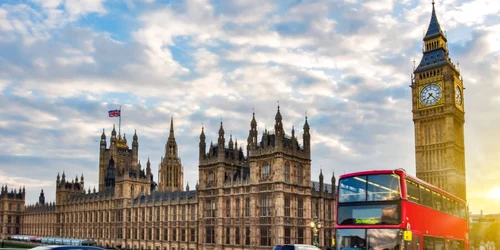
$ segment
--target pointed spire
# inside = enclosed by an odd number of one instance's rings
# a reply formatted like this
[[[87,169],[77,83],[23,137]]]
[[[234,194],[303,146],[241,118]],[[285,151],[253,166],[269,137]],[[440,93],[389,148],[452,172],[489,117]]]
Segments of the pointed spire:
[[[426,33],[424,37],[424,41],[438,36],[441,35],[442,35],[446,41],[446,39],[443,32],[442,31],[439,23],[437,17],[435,9],[435,4],[434,0],[432,2],[432,10],[431,19]]]
[[[232,133],[231,135],[230,133],[229,147],[230,150],[231,148],[232,150],[233,146]]]
[[[205,137],[206,139],[204,132],[204,127],[202,124],[202,130],[200,135],[200,139],[201,141],[205,141]]]
[[[305,121],[303,129],[305,130],[303,131],[309,131],[310,127],[309,127],[307,115],[305,117]]]
[[[222,137],[224,134],[223,124],[221,120],[220,124],[219,135],[219,137]]]
[[[136,129],[134,130],[133,141],[137,141],[138,139],[137,132],[136,134]]]
[[[173,116],[171,116],[170,130],[169,135],[169,139],[172,138],[174,138],[174,131],[173,120]]]
[[[253,112],[253,116],[251,122],[251,128],[253,129],[257,127],[257,123],[255,117],[255,112]]]
[[[282,121],[282,117],[280,111],[279,101],[278,100],[277,112],[275,116],[276,123],[278,124]]]
[[[106,139],[105,130],[103,127],[103,131],[101,135],[101,139],[104,140]]]

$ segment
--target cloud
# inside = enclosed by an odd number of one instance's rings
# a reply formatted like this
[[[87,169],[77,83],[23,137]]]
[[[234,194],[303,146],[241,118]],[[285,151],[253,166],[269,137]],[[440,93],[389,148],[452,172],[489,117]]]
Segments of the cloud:
[[[185,171],[185,181],[194,186],[198,177],[197,162],[199,136],[203,125],[208,141],[216,141],[221,119],[228,139],[230,134],[244,150],[253,110],[257,117],[259,137],[265,129],[273,129],[278,100],[287,134],[294,128],[297,137],[301,138],[306,112],[312,135],[312,178],[316,180],[321,168],[329,180],[333,171],[337,176],[346,172],[379,168],[405,168],[410,174],[415,172],[414,141],[409,82],[414,61],[421,59],[422,33],[429,23],[432,6],[427,1],[312,1],[302,2],[234,1],[228,2],[197,0],[167,3],[146,0],[118,3],[110,1],[35,0],[24,3],[1,3],[0,11],[0,139],[6,146],[0,155],[0,169],[5,182],[15,187],[27,182],[27,202],[35,202],[42,187],[49,201],[55,197],[54,180],[57,172],[72,176],[84,174],[87,188],[97,185],[98,143],[103,127],[107,136],[118,119],[107,117],[107,110],[122,107],[121,131],[130,139],[136,129],[139,137],[139,158],[143,162],[150,158],[154,173],[164,150],[170,124],[170,116],[174,117],[176,137]],[[500,94],[498,74],[500,70],[497,3],[483,0],[473,4],[449,0],[436,4],[438,19],[448,35],[450,55],[454,62],[459,61],[465,86],[466,127],[465,132],[469,192],[474,212],[485,198],[478,193],[484,184],[493,187],[499,156],[494,138],[500,136],[495,127]],[[16,171],[6,171],[14,166]]]

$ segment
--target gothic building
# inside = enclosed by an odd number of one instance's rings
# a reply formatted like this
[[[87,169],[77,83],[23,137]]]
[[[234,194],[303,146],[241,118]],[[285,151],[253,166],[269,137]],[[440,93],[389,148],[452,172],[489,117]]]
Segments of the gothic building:
[[[174,132],[174,123],[172,118],[164,155],[159,165],[158,187],[153,181],[149,159],[144,170],[138,160],[138,135],[134,134],[131,150],[129,148],[125,136],[117,135],[114,127],[111,133],[110,144],[108,148],[105,132],[101,136],[99,159],[99,189],[85,190],[83,175],[67,181],[64,171],[56,180],[56,203],[46,203],[42,190],[38,204],[27,206],[22,222],[21,234],[29,235],[94,239],[100,246],[130,249],[245,249],[268,249],[272,244],[289,243],[312,243],[312,235],[309,225],[313,217],[318,217],[324,226],[320,233],[320,245],[330,245],[333,234],[333,216],[335,181],[332,173],[331,184],[325,184],[322,171],[317,182],[311,181],[311,141],[308,122],[306,117],[302,133],[302,146],[292,127],[291,135],[287,135],[284,130],[280,110],[278,106],[273,131],[264,131],[259,139],[255,114],[251,119],[246,154],[230,134],[227,144],[222,121],[216,144],[207,145],[203,127],[200,135],[199,152],[199,182],[192,191],[188,184],[183,188],[183,171]]]
[[[182,191],[183,187],[183,171],[180,159],[178,155],[178,147],[174,136],[173,117],[171,120],[169,135],[167,142],[165,146],[165,153],[160,162],[158,173],[159,184],[158,189],[160,191]]]
[[[233,141],[231,134],[227,145],[225,141],[225,132],[221,121],[216,144],[210,143],[208,151],[203,127],[200,137],[199,150],[199,178],[198,201],[200,210],[199,217],[200,238],[199,243],[200,249],[219,249],[235,246],[249,247],[253,249],[267,249],[274,244],[287,243],[311,244],[312,236],[309,224],[312,217],[317,216],[324,225],[321,235],[322,245],[330,245],[333,229],[334,186],[325,184],[321,173],[318,182],[311,182],[311,148],[309,126],[306,118],[303,129],[302,147],[299,143],[293,127],[290,136],[285,134],[279,106],[275,118],[274,131],[264,131],[259,142],[255,113],[250,123],[250,129],[247,141],[247,157],[244,156],[243,149],[238,147],[237,140]],[[336,183],[333,175],[331,183]]]
[[[14,189],[8,190],[8,186],[6,185],[0,187],[0,238],[5,238],[13,234],[19,234],[21,231],[21,218],[23,214],[25,206],[25,188],[19,188],[19,190]]]
[[[439,24],[433,1],[430,24],[423,39],[424,43],[423,56],[418,66],[414,70],[411,87],[412,91],[412,107],[415,136],[416,168],[416,177],[443,189],[461,198],[466,200],[466,181],[464,139],[464,111],[463,82],[459,70],[451,61],[447,44],[447,39]]]

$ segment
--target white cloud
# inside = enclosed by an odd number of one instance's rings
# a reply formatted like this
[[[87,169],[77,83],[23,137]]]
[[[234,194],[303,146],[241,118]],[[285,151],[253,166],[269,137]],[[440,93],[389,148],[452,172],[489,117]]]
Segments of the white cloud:
[[[141,162],[150,157],[154,167],[163,153],[172,115],[187,181],[193,188],[197,178],[197,145],[202,122],[209,141],[216,140],[221,117],[227,134],[231,134],[244,147],[253,108],[256,114],[259,132],[273,128],[278,99],[287,133],[295,126],[296,136],[301,137],[306,110],[312,132],[313,152],[312,176],[319,175],[319,166],[332,166],[337,173],[382,167],[393,168],[404,166],[409,172],[414,171],[414,152],[409,81],[414,56],[418,64],[421,56],[422,29],[427,27],[430,18],[431,4],[423,0],[415,7],[407,1],[316,1],[281,7],[276,2],[240,0],[227,3],[196,0],[166,4],[155,1],[135,1],[124,8],[106,9],[106,1],[35,1],[29,4],[0,5],[0,117],[0,140],[8,146],[0,156],[0,168],[8,168],[14,160],[24,177],[41,181],[28,189],[28,201],[34,202],[42,186],[49,200],[54,198],[53,188],[56,172],[65,170],[68,177],[84,172],[88,186],[96,186],[98,141],[104,127],[108,136],[117,119],[107,117],[107,110],[123,106],[122,129],[129,140],[136,128],[139,137]],[[467,37],[450,40],[450,54],[453,61],[460,61],[466,87],[466,152],[471,194],[489,180],[484,181],[469,169],[498,169],[499,155],[493,151],[495,146],[491,139],[499,136],[494,126],[500,119],[495,113],[500,101],[499,73],[499,25],[492,16],[498,13],[497,3],[484,0],[461,4],[448,0],[435,5],[442,28],[461,30]],[[5,172],[1,175],[12,185],[33,180],[15,179],[13,173]],[[482,123],[487,118],[492,122]]]

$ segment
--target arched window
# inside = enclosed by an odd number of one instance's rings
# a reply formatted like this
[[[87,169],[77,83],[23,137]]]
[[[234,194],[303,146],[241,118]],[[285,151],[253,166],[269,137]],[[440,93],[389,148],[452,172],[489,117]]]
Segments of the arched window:
[[[262,179],[266,179],[270,177],[270,167],[271,167],[269,163],[269,162],[266,161],[262,163],[261,172],[261,177]]]
[[[296,174],[297,178],[296,183],[300,185],[303,184],[303,168],[301,164],[295,164]]]
[[[287,161],[285,164],[284,170],[284,174],[285,182],[290,182],[290,163]]]
[[[207,186],[210,186],[215,185],[215,175],[214,171],[210,171],[208,175]]]

